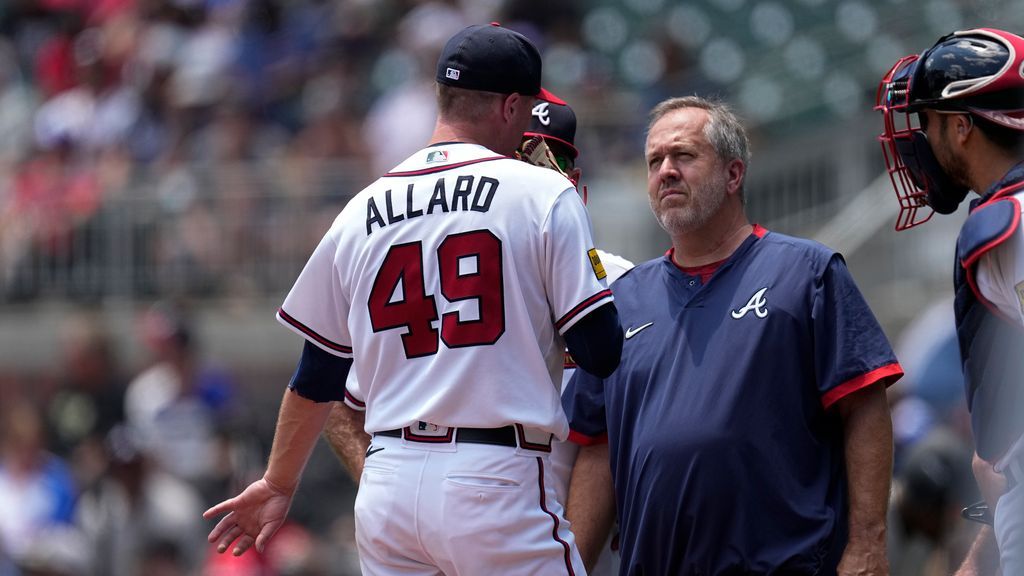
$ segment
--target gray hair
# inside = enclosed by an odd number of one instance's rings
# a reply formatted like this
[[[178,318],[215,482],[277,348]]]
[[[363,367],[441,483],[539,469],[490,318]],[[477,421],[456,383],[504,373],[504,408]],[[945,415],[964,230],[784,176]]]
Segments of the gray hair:
[[[723,162],[740,159],[745,165],[749,165],[750,155],[749,141],[745,130],[740,120],[728,105],[722,102],[695,96],[669,98],[659,103],[652,109],[647,129],[647,134],[656,122],[669,113],[679,109],[692,108],[704,109],[710,117],[703,130],[705,137]]]

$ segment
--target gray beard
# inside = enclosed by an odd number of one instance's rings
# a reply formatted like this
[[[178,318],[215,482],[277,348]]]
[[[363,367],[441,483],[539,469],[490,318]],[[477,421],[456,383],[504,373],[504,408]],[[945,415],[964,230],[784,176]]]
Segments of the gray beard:
[[[651,209],[662,228],[671,235],[687,234],[700,229],[720,210],[726,199],[725,186],[725,178],[717,177],[695,188],[691,187],[690,206],[681,209],[677,208],[669,208],[660,212],[656,199],[648,197]]]

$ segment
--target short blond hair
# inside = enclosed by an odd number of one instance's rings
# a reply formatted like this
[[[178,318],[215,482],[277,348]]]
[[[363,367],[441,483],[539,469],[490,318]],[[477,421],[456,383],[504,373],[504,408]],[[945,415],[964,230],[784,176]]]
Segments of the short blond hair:
[[[485,119],[494,105],[495,100],[506,96],[498,93],[476,90],[472,90],[440,84],[436,84],[438,113],[441,118],[457,120],[467,122],[479,122]]]

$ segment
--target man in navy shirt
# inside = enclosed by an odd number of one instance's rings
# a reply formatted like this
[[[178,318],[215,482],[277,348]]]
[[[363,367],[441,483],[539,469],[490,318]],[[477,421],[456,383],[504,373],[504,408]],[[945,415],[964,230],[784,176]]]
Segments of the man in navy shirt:
[[[892,434],[885,387],[903,375],[888,342],[854,283],[840,255],[819,244],[778,234],[749,223],[744,210],[743,185],[749,154],[745,130],[726,106],[694,97],[668,99],[653,109],[646,146],[649,200],[660,225],[670,234],[673,246],[664,257],[639,265],[612,285],[626,337],[619,369],[603,380],[579,371],[563,398],[575,441],[583,444],[570,487],[568,515],[585,561],[591,561],[612,517],[612,480],[621,533],[623,575],[886,574],[885,519],[891,474]]]

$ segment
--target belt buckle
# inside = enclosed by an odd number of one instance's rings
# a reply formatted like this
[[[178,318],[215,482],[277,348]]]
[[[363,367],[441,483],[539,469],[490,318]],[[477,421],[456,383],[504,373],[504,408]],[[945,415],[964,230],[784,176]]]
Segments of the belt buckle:
[[[544,452],[551,452],[551,447],[553,434],[534,429],[528,429],[521,424],[515,424],[517,440],[519,448]]]
[[[449,443],[453,440],[455,431],[454,427],[441,426],[431,423],[423,421],[419,421],[416,425],[407,427],[403,431],[403,436],[405,440],[418,442],[431,443]]]

